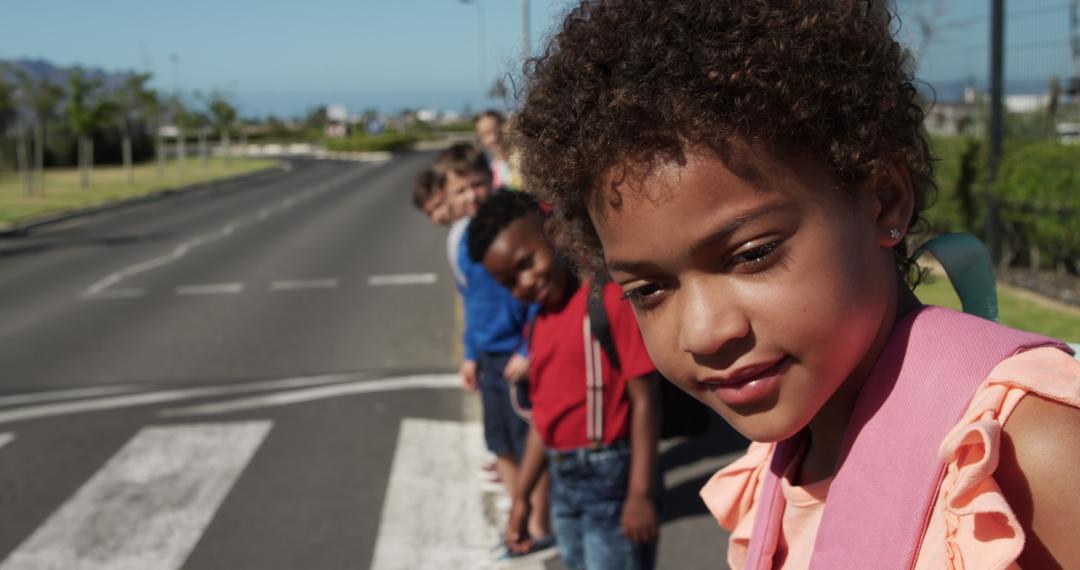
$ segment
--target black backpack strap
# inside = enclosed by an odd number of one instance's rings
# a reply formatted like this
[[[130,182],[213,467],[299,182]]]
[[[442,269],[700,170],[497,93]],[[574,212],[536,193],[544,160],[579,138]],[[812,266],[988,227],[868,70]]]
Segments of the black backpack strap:
[[[590,329],[593,336],[600,344],[613,368],[617,370],[621,369],[619,355],[613,337],[607,313],[604,306],[602,288],[596,293],[591,293],[588,297],[588,311],[590,322]]]

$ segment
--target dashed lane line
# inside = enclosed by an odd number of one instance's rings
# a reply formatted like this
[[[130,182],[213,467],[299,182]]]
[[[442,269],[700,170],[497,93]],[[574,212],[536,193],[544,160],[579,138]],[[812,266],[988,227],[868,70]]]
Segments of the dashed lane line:
[[[15,439],[15,434],[11,433],[0,433],[0,450]]]
[[[281,280],[273,281],[270,285],[270,291],[289,291],[315,289],[330,289],[337,288],[340,284],[339,280],[335,278],[324,278],[322,279],[301,279]]]
[[[236,282],[230,283],[219,283],[209,284],[187,285],[180,286],[175,288],[175,293],[182,296],[187,295],[202,295],[225,294],[236,294],[242,292],[245,284]]]
[[[219,229],[195,236],[178,244],[169,252],[125,267],[107,275],[89,286],[83,293],[83,297],[94,297],[111,288],[130,277],[174,262],[184,257],[194,249],[225,238],[242,228],[268,219],[272,214],[288,209],[300,203],[347,183],[361,175],[367,173],[367,169],[353,169],[348,172],[317,185],[303,193],[285,198],[276,204],[260,209],[257,214],[242,217],[227,223]]]
[[[376,275],[368,277],[368,284],[372,286],[394,286],[407,285],[434,284],[437,280],[437,275],[434,273],[414,273],[412,274]]]
[[[111,288],[92,293],[85,293],[82,298],[93,299],[127,299],[140,298],[146,295],[146,290],[141,288]]]

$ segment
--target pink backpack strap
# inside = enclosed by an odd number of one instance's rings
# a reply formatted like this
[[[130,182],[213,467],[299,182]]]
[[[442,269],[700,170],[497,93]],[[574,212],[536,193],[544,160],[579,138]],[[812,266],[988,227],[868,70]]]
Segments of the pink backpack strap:
[[[781,491],[780,480],[786,468],[800,448],[802,433],[779,443],[775,446],[770,461],[770,465],[763,476],[757,501],[757,509],[744,568],[748,570],[770,570],[773,566],[773,558],[777,545],[781,528],[783,514],[786,503]]]
[[[980,318],[937,307],[925,307],[912,312],[897,323],[858,398],[845,437],[838,469],[830,488],[810,567],[821,569],[912,568],[946,467],[937,456],[938,447],[950,428],[960,419],[972,396],[996,364],[1020,351],[1049,344],[1069,350],[1064,344],[1039,335],[1013,330]]]

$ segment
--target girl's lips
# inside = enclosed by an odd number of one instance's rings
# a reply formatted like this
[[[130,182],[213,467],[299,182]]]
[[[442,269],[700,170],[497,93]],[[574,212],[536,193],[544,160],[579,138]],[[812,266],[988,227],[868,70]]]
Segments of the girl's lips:
[[[760,371],[748,370],[749,374],[740,374],[727,378],[706,379],[701,382],[724,403],[729,406],[744,405],[773,396],[778,390],[780,377],[788,368],[789,358],[786,356]]]

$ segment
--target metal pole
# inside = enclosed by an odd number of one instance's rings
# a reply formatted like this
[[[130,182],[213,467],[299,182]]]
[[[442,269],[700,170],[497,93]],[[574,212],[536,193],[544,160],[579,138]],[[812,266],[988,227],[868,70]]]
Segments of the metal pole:
[[[996,263],[1001,262],[1002,244],[1000,210],[995,188],[1002,153],[1003,125],[1003,78],[1004,74],[1003,63],[1004,37],[1004,0],[991,0],[990,51],[990,67],[989,72],[990,94],[989,147],[988,159],[987,200],[988,215],[987,222],[987,239],[992,259]]]
[[[531,56],[530,9],[530,4],[529,0],[523,0],[522,4],[523,14],[522,24],[523,38],[523,63],[527,61]]]

